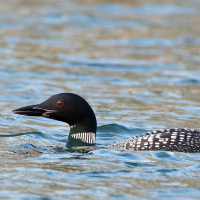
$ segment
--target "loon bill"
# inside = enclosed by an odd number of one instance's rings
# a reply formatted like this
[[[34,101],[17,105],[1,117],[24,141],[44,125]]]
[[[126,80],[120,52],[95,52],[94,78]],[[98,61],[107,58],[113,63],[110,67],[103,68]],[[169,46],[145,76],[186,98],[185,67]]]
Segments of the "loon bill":
[[[86,100],[79,96],[75,94],[71,93],[61,93],[51,97],[45,101],[43,103],[20,108],[19,108],[12,111],[16,114],[31,116],[40,116],[65,122],[70,125],[70,132],[67,141],[67,148],[85,146],[91,146],[95,145],[97,125],[96,117],[91,107]],[[167,151],[192,152],[200,152],[200,132],[192,129],[186,129],[180,128],[178,129],[168,129],[149,132],[127,139],[123,141],[108,145],[108,147],[115,148],[120,148],[129,149],[137,151],[154,151],[158,150]]]

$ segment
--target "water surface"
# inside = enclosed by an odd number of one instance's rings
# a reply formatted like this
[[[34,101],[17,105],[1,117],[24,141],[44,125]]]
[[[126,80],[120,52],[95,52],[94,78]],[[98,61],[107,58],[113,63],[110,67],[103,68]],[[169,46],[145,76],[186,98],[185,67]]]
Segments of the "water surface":
[[[133,1],[104,0],[100,2],[95,0],[70,1],[58,0],[27,1],[21,0],[0,1],[0,116],[1,120],[0,125],[0,199],[47,199],[51,200],[74,199],[142,199],[200,199],[200,182],[199,178],[200,162],[200,154],[169,152],[137,152],[102,148],[107,145],[151,130],[167,128],[182,127],[200,129],[199,117],[200,113],[200,56],[199,52],[200,44],[199,1],[153,1],[149,0]],[[49,97],[60,92],[71,92],[79,94],[89,102],[95,111],[98,120],[97,143],[98,148],[93,150],[69,152],[65,146],[69,131],[69,126],[64,123],[43,118],[30,117],[14,115],[12,110],[22,106],[40,103]]]

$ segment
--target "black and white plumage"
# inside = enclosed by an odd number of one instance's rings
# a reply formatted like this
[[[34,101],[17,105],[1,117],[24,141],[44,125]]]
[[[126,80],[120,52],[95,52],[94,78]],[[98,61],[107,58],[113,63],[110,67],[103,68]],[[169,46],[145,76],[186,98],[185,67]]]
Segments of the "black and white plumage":
[[[82,142],[90,144],[95,144],[96,134],[94,133],[85,132],[81,133],[76,133],[71,135],[72,137],[72,138],[76,139],[80,139]]]
[[[149,132],[130,138],[123,141],[117,142],[113,144],[109,145],[109,147],[116,148],[130,149],[136,151],[155,151],[159,150],[166,151],[190,152],[199,152],[200,150],[200,132],[192,129],[178,128],[174,128],[176,129],[168,129],[160,130]]]
[[[32,116],[41,116],[65,122],[70,125],[70,131],[67,142],[67,147],[91,146],[95,145],[96,134],[97,126],[96,117],[91,107],[86,100],[79,96],[75,94],[71,93],[62,93],[53,96],[48,99],[42,103],[37,105],[28,106],[14,110],[13,113],[18,114]],[[152,150],[154,151],[158,150],[167,151],[192,152],[200,152],[200,132],[192,129],[168,129],[149,132],[122,141],[107,146],[113,148],[117,148],[130,149],[136,151],[148,151]]]

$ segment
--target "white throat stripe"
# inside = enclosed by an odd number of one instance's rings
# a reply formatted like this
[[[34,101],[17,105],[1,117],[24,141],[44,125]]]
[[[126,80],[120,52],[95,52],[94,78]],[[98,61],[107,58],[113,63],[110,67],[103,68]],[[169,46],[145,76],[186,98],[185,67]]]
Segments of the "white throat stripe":
[[[84,133],[80,133],[72,134],[71,136],[76,139],[79,139],[83,142],[91,144],[95,144],[95,138],[96,140],[95,135],[95,133],[89,132],[90,133],[82,132]]]

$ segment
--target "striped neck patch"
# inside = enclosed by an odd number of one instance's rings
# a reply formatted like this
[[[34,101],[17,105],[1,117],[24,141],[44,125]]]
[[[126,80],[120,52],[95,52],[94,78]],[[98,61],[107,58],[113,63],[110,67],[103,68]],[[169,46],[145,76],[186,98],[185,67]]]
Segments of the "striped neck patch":
[[[96,140],[95,133],[89,132],[90,133],[84,132],[82,133],[78,133],[70,135],[75,139],[80,139],[82,142],[91,144],[95,144],[95,138]]]

